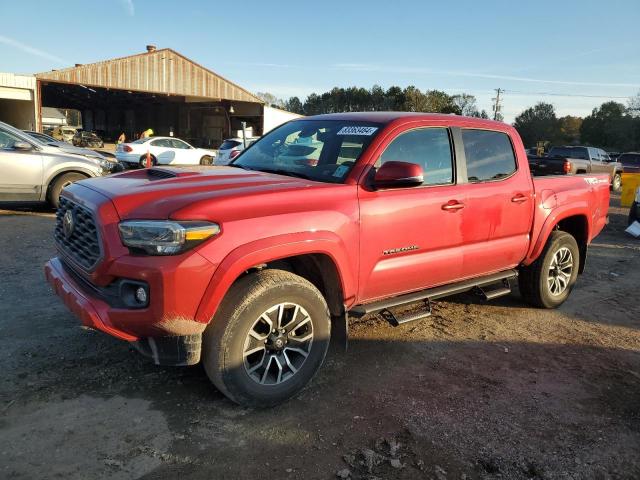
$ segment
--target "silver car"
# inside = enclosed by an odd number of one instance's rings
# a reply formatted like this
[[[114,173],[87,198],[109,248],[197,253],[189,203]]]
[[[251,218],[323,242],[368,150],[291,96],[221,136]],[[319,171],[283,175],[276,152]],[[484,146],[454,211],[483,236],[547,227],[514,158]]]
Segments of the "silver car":
[[[3,122],[0,122],[0,202],[47,202],[57,208],[60,193],[64,187],[76,181],[107,174],[111,167],[110,162],[90,156],[63,151],[57,147],[48,145]]]
[[[214,160],[213,164],[217,166],[227,165],[244,150],[244,143],[242,138],[228,138],[230,139],[225,139],[219,148],[217,156]],[[256,141],[260,137],[246,137],[246,144],[247,147]]]

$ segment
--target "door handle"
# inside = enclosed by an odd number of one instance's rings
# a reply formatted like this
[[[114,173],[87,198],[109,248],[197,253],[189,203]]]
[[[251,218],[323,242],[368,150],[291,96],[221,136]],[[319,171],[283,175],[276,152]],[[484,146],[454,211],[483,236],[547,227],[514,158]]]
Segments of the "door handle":
[[[521,194],[515,195],[517,196],[512,197],[511,201],[515,203],[522,203],[528,200],[529,199],[525,196]]]
[[[456,211],[461,209],[464,208],[464,204],[458,202],[454,200],[453,200],[441,206],[442,210],[449,211]]]

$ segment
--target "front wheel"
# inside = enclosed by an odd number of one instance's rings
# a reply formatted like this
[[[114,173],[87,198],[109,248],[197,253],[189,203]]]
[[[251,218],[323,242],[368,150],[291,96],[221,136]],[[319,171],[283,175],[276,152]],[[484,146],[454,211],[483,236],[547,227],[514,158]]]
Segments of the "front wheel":
[[[563,231],[554,231],[550,236],[539,258],[530,265],[525,267],[521,267],[518,279],[520,292],[525,300],[536,307],[545,308],[555,308],[562,304],[568,297],[576,281],[580,263],[579,249],[574,237]]]
[[[232,286],[204,334],[202,357],[207,375],[217,388],[229,398],[239,404],[252,407],[267,407],[279,404],[296,394],[308,384],[323,362],[329,345],[331,323],[327,305],[322,295],[315,286],[303,278],[283,270],[264,270],[244,276]]]
[[[87,178],[87,176],[79,173],[68,173],[58,176],[55,181],[51,184],[49,194],[49,202],[53,208],[57,209],[59,205],[59,197],[63,189],[73,183],[77,181],[82,180]]]

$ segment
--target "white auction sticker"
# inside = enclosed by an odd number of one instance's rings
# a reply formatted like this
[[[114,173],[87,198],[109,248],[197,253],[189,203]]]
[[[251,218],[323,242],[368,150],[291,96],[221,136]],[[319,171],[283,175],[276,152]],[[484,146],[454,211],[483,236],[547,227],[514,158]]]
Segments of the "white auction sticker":
[[[337,135],[353,135],[366,136],[370,136],[378,129],[377,127],[363,126],[343,126],[337,133]]]

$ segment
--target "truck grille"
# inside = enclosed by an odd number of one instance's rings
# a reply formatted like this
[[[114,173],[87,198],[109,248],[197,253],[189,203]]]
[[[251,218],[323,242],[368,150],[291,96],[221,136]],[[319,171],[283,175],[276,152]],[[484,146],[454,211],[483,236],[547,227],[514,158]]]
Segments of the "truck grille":
[[[61,196],[56,216],[56,225],[54,233],[55,240],[59,248],[68,255],[80,266],[87,270],[92,269],[99,261],[101,252],[97,227],[91,211]]]

